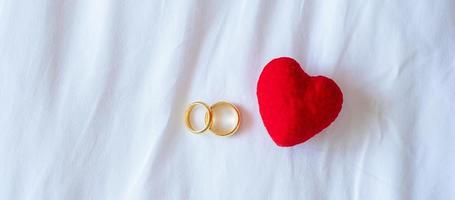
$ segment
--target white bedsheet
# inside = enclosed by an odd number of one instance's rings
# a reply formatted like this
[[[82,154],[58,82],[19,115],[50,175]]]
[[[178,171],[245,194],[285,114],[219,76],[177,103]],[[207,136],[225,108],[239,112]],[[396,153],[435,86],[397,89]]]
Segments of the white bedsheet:
[[[455,4],[454,0],[348,1],[249,1],[243,0],[221,1],[136,1],[86,0],[71,1],[55,0],[0,0],[0,200],[29,199],[278,199],[455,199]],[[264,65],[274,57],[289,56],[296,58],[310,74],[330,76],[341,86],[345,101],[339,118],[327,129],[306,143],[290,148],[278,148],[269,137],[259,115],[256,96],[256,81]],[[189,134],[183,125],[182,116],[187,104],[198,99],[212,104],[219,100],[227,100],[240,106],[243,119],[238,134],[230,138],[222,138],[211,135],[197,136]]]

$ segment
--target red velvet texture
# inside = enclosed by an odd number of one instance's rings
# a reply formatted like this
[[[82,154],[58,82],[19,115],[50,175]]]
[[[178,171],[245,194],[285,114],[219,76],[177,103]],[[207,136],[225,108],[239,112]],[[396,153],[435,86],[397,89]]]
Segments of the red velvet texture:
[[[273,140],[278,146],[287,147],[293,146],[304,142],[308,140],[330,125],[336,118],[341,110],[343,99],[343,95],[340,89],[332,79],[322,76],[309,76],[294,59],[286,57],[280,57],[269,62],[264,68],[259,78],[257,85],[257,95],[260,113],[264,124],[269,134]]]

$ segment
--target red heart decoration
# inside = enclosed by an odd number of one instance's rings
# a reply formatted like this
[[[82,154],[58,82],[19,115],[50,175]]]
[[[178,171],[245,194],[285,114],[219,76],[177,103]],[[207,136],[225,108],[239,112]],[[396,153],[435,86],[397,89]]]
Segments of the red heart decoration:
[[[278,146],[287,147],[302,143],[314,136],[330,125],[336,118],[341,110],[343,99],[343,95],[340,89],[332,79],[322,76],[309,76],[294,59],[286,57],[280,57],[272,60],[265,66],[259,78],[257,85],[257,94],[260,113],[265,126],[269,134],[273,140]]]

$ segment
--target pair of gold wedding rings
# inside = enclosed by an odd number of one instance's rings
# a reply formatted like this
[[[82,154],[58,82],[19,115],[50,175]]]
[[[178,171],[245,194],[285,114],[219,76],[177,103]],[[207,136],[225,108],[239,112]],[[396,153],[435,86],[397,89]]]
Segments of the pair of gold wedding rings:
[[[186,127],[194,134],[201,134],[208,130],[209,130],[218,136],[230,136],[234,134],[238,129],[240,125],[240,113],[238,109],[235,105],[225,101],[221,101],[209,106],[203,102],[198,101],[190,104],[188,108],[186,109],[184,118]],[[206,110],[204,123],[204,127],[200,129],[195,129],[192,122],[192,113],[194,109],[199,106],[203,107]],[[233,124],[230,124],[231,128],[222,128],[220,125],[220,119],[216,119],[219,117],[221,118],[217,113],[219,110],[220,112],[224,109],[228,109],[233,111],[235,120]]]

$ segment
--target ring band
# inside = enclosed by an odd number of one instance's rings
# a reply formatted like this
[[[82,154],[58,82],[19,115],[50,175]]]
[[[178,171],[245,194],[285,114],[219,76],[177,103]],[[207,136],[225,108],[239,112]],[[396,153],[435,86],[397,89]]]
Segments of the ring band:
[[[230,136],[234,134],[238,129],[240,125],[240,113],[238,109],[235,105],[225,101],[220,101],[211,106],[210,105],[210,110],[212,113],[212,118],[210,122],[209,130],[211,130],[215,135],[222,136]],[[213,125],[215,124],[216,120],[215,114],[214,116],[213,113],[217,108],[221,108],[222,107],[228,107],[234,110],[236,115],[236,120],[235,125],[232,129],[228,130],[216,129]]]
[[[184,118],[186,126],[192,133],[199,134],[204,132],[211,127],[212,121],[212,113],[210,108],[207,104],[197,101],[199,102],[195,102],[191,103],[185,112],[185,116]],[[196,106],[199,106],[197,105],[204,107],[207,111],[205,117],[206,118],[205,123],[205,127],[199,130],[196,130],[193,126],[190,119],[192,111],[193,111]]]

